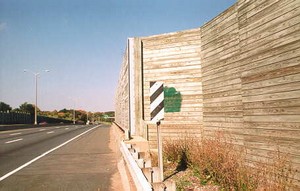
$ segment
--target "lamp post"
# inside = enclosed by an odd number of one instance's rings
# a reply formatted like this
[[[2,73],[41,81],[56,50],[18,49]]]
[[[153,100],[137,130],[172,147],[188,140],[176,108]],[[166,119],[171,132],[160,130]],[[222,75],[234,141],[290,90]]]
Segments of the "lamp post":
[[[38,96],[37,92],[38,86],[38,75],[39,77],[40,73],[33,72],[30,70],[24,69],[24,72],[28,72],[32,73],[35,77],[35,114],[34,125],[37,125],[37,108]],[[44,72],[51,72],[48,70],[44,70]]]
[[[67,98],[71,99],[74,103],[73,104],[73,123],[75,126],[76,122],[76,104],[78,100],[74,98],[70,97]]]

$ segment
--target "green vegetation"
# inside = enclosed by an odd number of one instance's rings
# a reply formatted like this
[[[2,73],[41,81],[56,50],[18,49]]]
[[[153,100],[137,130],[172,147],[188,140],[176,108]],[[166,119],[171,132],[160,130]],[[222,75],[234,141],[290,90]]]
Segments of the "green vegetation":
[[[187,137],[175,140],[168,140],[164,142],[164,173],[166,178],[170,178],[176,181],[177,190],[192,190],[196,188],[201,188],[204,190],[219,190],[228,191],[234,190],[239,191],[270,190],[282,191],[291,189],[292,184],[292,179],[294,172],[288,159],[288,157],[279,151],[270,155],[270,159],[266,161],[260,161],[249,166],[246,159],[247,154],[245,149],[238,147],[232,143],[230,138],[226,137],[223,133],[219,132],[209,138],[195,139]]]
[[[19,111],[32,114],[32,116],[35,112],[35,106],[36,105],[32,104],[26,102],[22,104],[18,107],[20,108],[18,108],[13,111]],[[37,112],[41,111],[39,110],[41,109],[37,108]]]
[[[0,102],[0,111],[7,112],[7,111],[11,111],[12,109],[9,105],[3,102]]]
[[[82,110],[76,110],[75,113],[75,118],[76,122],[81,123],[86,123],[88,119],[91,123],[105,122],[112,122],[114,119],[115,114],[114,111],[102,112],[89,112]],[[38,115],[43,116],[73,121],[74,115],[74,110],[72,109],[67,109],[65,108],[61,110],[57,111],[58,110],[50,111],[41,111],[38,107],[37,112],[38,110]],[[9,111],[16,112],[22,112],[29,113],[33,115],[34,115],[35,106],[32,104],[26,102],[20,105],[19,108],[12,109],[9,105],[3,102],[0,102],[0,111],[5,112]]]

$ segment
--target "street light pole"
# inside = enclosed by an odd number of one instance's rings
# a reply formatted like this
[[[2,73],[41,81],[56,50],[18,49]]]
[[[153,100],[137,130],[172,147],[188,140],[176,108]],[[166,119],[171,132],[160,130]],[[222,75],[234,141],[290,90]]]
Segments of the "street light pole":
[[[75,112],[75,108],[74,106],[73,113],[73,122],[74,126],[76,122],[75,116],[76,118]]]
[[[73,123],[75,126],[76,122],[76,105],[77,99],[70,97],[67,98],[72,99],[70,100],[74,101],[73,106]]]
[[[38,102],[37,98],[38,100],[37,96],[38,98],[37,91],[38,91],[37,88],[38,88],[37,83],[39,73],[34,74],[35,76],[35,118],[34,125],[37,125],[37,100]]]
[[[35,108],[34,125],[37,125],[37,109],[38,95],[37,90],[38,92],[38,75],[39,77],[40,73],[33,72],[30,70],[24,69],[24,72],[31,72],[35,77]],[[51,72],[48,70],[43,70],[46,72]]]

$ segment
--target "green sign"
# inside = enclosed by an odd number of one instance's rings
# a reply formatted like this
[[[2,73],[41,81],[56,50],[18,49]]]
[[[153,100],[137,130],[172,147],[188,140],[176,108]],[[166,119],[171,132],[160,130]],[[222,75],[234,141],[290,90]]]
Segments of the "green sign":
[[[181,93],[177,91],[176,90],[174,87],[166,87],[168,86],[164,87],[164,110],[166,113],[171,112],[180,112],[181,108],[181,104],[182,100]]]

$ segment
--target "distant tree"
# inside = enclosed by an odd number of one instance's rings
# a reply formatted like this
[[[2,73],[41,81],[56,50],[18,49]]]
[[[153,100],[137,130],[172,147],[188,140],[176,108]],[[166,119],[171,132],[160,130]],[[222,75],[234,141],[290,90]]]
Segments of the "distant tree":
[[[65,108],[61,110],[59,110],[59,113],[63,112],[61,113],[66,113],[70,111]]]
[[[13,109],[10,107],[11,106],[3,102],[0,102],[0,111],[6,111],[4,112],[9,111],[11,111]]]
[[[30,104],[26,102],[22,104],[19,106],[19,107],[21,111],[26,112],[32,114],[36,113],[35,112],[35,106],[32,104]],[[38,111],[39,111],[38,107],[37,110]]]
[[[113,111],[106,111],[108,112],[104,112],[104,114],[109,116],[110,117],[114,117],[115,116],[115,112]]]
[[[58,112],[58,118],[62,119],[66,118],[64,117],[66,116],[64,112]]]
[[[11,111],[13,112],[21,112],[20,108],[16,108]]]
[[[87,112],[83,110],[76,110],[76,119],[79,119],[77,120],[81,121],[85,123],[87,120]]]

